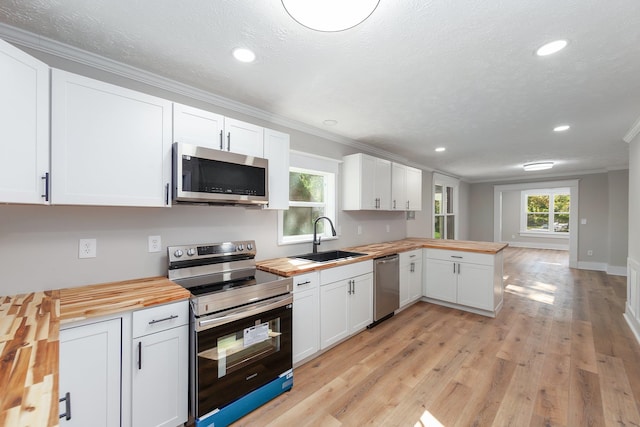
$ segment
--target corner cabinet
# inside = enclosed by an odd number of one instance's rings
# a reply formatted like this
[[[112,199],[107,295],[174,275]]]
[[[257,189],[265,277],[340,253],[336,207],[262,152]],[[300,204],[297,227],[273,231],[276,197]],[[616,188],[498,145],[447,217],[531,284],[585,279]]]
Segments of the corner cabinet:
[[[343,157],[343,210],[391,210],[391,162],[361,153],[355,154]]]
[[[392,210],[409,211],[418,211],[422,210],[422,170],[396,163],[392,163]]]
[[[373,262],[369,260],[352,264],[332,268],[320,271],[320,345],[323,350],[362,330],[373,322]]]
[[[0,67],[2,74],[0,81],[0,116],[2,120],[0,132],[0,203],[46,204],[48,200],[49,150],[49,67],[10,44],[0,40]]]
[[[399,276],[400,308],[404,307],[413,302],[417,301],[422,295],[422,279],[423,275],[422,268],[422,249],[399,253]]]
[[[308,358],[316,353],[320,350],[320,318],[319,273],[316,271],[299,275],[293,277],[293,361],[294,365]]]
[[[52,203],[73,205],[146,206],[169,206],[169,193],[171,174],[171,102],[155,97],[63,71],[53,69],[51,84],[51,151]]]
[[[474,253],[470,252],[434,249],[429,248],[424,250],[424,294],[427,300],[436,303],[489,316],[494,317],[501,308],[503,303],[502,260],[502,251],[495,254]]]
[[[188,415],[188,359],[189,339],[188,335],[189,311],[187,301],[183,301],[133,312],[132,379],[132,426],[138,427],[151,426],[173,427],[186,422]]]
[[[108,427],[121,425],[121,338],[122,318],[117,318],[103,321],[60,329],[59,395],[61,400],[59,407],[60,427],[84,426]]]

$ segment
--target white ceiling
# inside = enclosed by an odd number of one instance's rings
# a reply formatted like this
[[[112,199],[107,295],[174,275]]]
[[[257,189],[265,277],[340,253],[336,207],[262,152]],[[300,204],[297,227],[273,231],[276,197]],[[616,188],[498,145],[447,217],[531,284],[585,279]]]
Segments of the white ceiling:
[[[541,0],[517,1],[383,0],[365,23],[344,32],[326,33],[309,30],[291,19],[277,0],[0,0],[0,22],[94,53],[323,130],[391,152],[411,162],[457,176],[472,182],[547,175],[549,171],[523,174],[521,164],[532,161],[555,160],[553,175],[624,168],[628,166],[628,145],[622,139],[640,115],[640,0]],[[571,42],[565,50],[550,57],[536,57],[533,51],[542,44],[563,37]],[[236,46],[254,49],[258,59],[252,64],[238,63],[230,54]],[[554,133],[551,128],[564,122],[573,126],[569,132]],[[339,121],[333,128],[322,125],[326,118]],[[434,153],[437,146],[446,146],[446,153]]]

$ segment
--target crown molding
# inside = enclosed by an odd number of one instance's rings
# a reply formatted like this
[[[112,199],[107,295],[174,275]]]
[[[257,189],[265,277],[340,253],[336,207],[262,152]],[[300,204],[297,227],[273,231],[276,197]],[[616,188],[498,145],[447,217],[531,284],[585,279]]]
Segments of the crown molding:
[[[9,42],[97,69],[103,71],[214,105],[219,107],[325,139],[366,152],[370,154],[407,164],[407,159],[398,155],[346,137],[273,113],[167,78],[155,74],[148,71],[106,58],[73,46],[14,27],[0,23],[0,37]],[[425,168],[422,164],[414,167]]]
[[[640,134],[640,116],[632,126],[622,139],[626,142],[630,143],[635,139],[638,134]]]

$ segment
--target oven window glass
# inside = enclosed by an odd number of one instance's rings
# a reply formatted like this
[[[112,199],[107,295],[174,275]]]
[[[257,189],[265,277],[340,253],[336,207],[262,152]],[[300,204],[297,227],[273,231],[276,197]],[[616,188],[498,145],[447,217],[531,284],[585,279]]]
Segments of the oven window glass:
[[[217,345],[213,348],[200,353],[199,357],[208,358],[217,361],[217,377],[222,378],[228,374],[253,364],[279,351],[281,347],[281,337],[282,333],[280,325],[280,318],[276,318],[266,322],[250,327],[245,328],[239,327],[241,329],[217,338]]]
[[[197,332],[196,337],[195,384],[197,384],[197,418],[218,408],[221,408],[250,392],[274,380],[292,367],[292,304]]]

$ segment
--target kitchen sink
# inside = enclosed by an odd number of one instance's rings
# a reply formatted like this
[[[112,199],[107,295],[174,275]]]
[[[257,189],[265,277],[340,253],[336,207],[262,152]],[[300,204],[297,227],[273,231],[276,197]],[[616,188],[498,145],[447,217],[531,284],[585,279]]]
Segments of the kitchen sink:
[[[351,252],[347,251],[333,250],[335,251],[327,251],[315,253],[311,253],[300,255],[293,256],[289,258],[296,258],[308,260],[316,262],[323,262],[341,260],[363,256],[368,255],[364,253]]]

